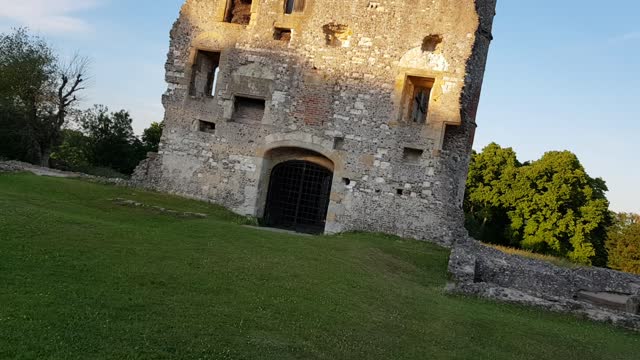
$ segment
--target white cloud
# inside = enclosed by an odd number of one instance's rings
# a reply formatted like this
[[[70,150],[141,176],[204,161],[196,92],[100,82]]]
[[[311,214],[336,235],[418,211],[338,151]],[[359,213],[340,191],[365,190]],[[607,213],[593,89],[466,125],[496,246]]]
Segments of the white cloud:
[[[99,5],[99,0],[0,0],[0,19],[4,18],[15,23],[22,26],[26,26],[34,30],[49,33],[85,32],[91,30],[91,26],[76,13],[89,9],[94,8]]]

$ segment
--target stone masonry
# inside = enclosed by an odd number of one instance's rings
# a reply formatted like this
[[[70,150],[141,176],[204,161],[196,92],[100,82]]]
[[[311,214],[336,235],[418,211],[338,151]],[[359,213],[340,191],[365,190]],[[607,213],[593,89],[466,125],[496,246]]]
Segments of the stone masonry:
[[[594,320],[606,322],[631,329],[640,331],[640,276],[600,268],[588,267],[566,268],[555,266],[548,262],[507,254],[468,238],[457,240],[450,257],[449,270],[452,282],[448,287],[449,292],[478,296],[500,301],[540,307],[550,311],[571,313]]]
[[[155,189],[222,204],[240,214],[264,218],[269,211],[287,212],[269,202],[280,201],[287,188],[272,176],[280,164],[296,161],[300,164],[315,164],[331,173],[330,186],[307,191],[314,196],[327,191],[327,201],[310,204],[307,198],[298,199],[297,207],[310,206],[322,216],[321,225],[325,233],[360,230],[384,232],[450,245],[455,238],[465,237],[462,206],[467,171],[476,125],[475,121],[495,12],[496,0],[187,0],[171,33],[171,44],[166,67],[167,92],[163,97],[166,125],[159,153],[153,155],[136,170],[135,180]],[[269,195],[275,185],[280,186],[278,195]]]

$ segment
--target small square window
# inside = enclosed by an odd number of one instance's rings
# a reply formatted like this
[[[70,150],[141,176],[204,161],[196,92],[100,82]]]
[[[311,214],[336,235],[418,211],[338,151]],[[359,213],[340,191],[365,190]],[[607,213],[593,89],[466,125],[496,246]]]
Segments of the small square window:
[[[231,120],[235,122],[244,123],[261,123],[264,116],[266,105],[266,100],[240,96],[235,96],[234,105],[234,112]]]
[[[334,150],[344,150],[345,140],[343,137],[335,137],[334,140]]]
[[[274,31],[274,39],[278,41],[280,41],[284,43],[288,43],[291,41],[292,35],[292,30],[290,29],[280,28],[276,28]]]
[[[408,163],[414,164],[418,164],[422,158],[424,153],[424,150],[412,148],[404,148],[403,155],[403,160]]]
[[[213,134],[215,133],[216,128],[216,124],[214,123],[201,120],[199,122],[199,131],[202,132]]]

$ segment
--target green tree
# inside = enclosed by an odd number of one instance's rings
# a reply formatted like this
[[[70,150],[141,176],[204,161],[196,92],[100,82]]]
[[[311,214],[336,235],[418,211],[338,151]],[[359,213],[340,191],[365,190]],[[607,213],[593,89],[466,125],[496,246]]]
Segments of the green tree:
[[[24,161],[39,162],[41,153],[37,139],[41,119],[49,117],[48,113],[50,109],[46,100],[54,97],[54,93],[52,88],[57,70],[56,56],[43,39],[30,36],[25,29],[18,29],[10,34],[0,34],[0,151],[4,156]]]
[[[485,148],[481,153],[474,153],[471,161],[464,206],[466,217],[466,226],[472,236],[485,242],[502,245],[519,245],[512,244],[506,230],[509,224],[508,208],[504,202],[505,193],[509,190],[509,185],[515,176],[520,165],[517,159],[516,154],[511,148],[501,148],[498,144],[492,143]]]
[[[608,266],[613,269],[638,274],[640,275],[640,215],[629,213],[616,214],[614,223],[609,229],[607,235],[608,238],[606,244],[609,255]]]
[[[574,154],[567,151],[546,153],[540,160],[523,164],[519,163],[513,150],[502,148],[496,144],[491,144],[480,153],[473,156],[469,176],[465,206],[468,230],[482,241],[519,247],[540,253],[565,257],[575,262],[585,264],[606,265],[606,251],[604,243],[607,227],[611,221],[605,194],[607,187],[602,179],[590,177]]]
[[[85,172],[90,166],[89,158],[90,154],[90,149],[89,138],[80,131],[76,130],[66,129],[62,131],[62,143],[56,148],[51,157],[54,163],[54,167],[65,170]]]
[[[146,152],[157,152],[159,149],[159,145],[161,140],[162,134],[164,127],[164,122],[153,122],[150,127],[144,130],[142,137],[142,141],[144,145]]]
[[[48,166],[50,155],[53,149],[62,139],[62,129],[69,111],[78,103],[77,94],[84,89],[85,78],[88,64],[87,60],[76,56],[67,64],[61,64],[48,44],[41,38],[29,35],[26,29],[20,28],[9,34],[0,34],[0,115],[0,150],[4,156]]]
[[[567,151],[546,153],[541,159],[521,167],[517,177],[505,199],[505,203],[510,205],[509,215],[511,222],[510,229],[511,237],[519,241],[523,248],[543,253],[566,257],[577,263],[606,265],[606,254],[604,244],[606,228],[610,223],[609,203],[605,195],[607,188],[603,180],[591,178],[586,172],[575,154]]]
[[[132,126],[132,120],[128,112],[124,110],[110,113],[107,107],[99,105],[95,105],[94,107],[85,111],[79,118],[79,122],[83,131],[89,139],[89,159],[91,164],[95,166],[108,167],[116,170],[125,174],[131,174],[139,162],[144,158],[145,154],[144,147],[142,143],[134,134]]]

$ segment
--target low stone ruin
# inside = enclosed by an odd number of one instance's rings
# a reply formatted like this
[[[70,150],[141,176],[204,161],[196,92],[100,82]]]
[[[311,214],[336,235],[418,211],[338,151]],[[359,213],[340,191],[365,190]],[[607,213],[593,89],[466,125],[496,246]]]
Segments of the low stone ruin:
[[[450,258],[449,269],[454,282],[448,285],[448,292],[478,296],[500,301],[540,307],[551,311],[577,314],[598,321],[608,322],[618,326],[640,331],[640,276],[594,267],[564,268],[542,261],[507,254],[484,245],[474,240],[468,240],[455,245]]]
[[[150,205],[131,200],[120,198],[111,199],[115,204],[128,207],[143,208],[150,209],[158,212],[163,214],[170,215],[178,217],[187,218],[196,218],[203,219],[208,217],[208,215],[203,213],[186,212],[175,210],[169,209],[159,206]]]

